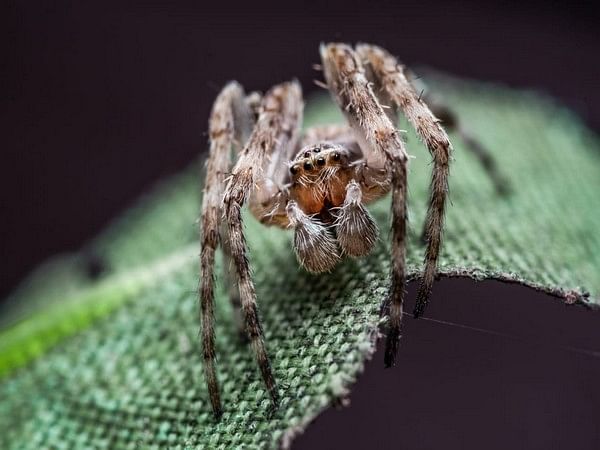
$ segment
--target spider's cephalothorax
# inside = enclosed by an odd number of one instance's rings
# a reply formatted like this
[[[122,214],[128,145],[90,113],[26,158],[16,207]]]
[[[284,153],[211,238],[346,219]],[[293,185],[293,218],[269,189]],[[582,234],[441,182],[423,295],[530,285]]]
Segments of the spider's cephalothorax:
[[[290,191],[290,197],[297,202],[300,208],[307,214],[317,214],[327,222],[330,217],[329,208],[341,206],[344,202],[346,185],[353,177],[353,172],[350,162],[349,152],[342,146],[329,143],[323,143],[304,147],[292,161],[290,167],[291,184]]]
[[[378,231],[364,204],[392,192],[391,281],[387,310],[389,315],[384,363],[388,366],[393,365],[399,342],[405,279],[407,152],[395,124],[397,111],[402,111],[434,158],[431,193],[424,233],[426,244],[424,270],[417,296],[415,317],[423,312],[433,284],[440,247],[447,190],[451,145],[444,129],[426,104],[422,95],[417,94],[402,65],[391,55],[379,47],[363,44],[353,48],[344,44],[321,45],[322,69],[328,89],[347,119],[347,124],[312,127],[300,134],[303,104],[300,85],[295,81],[277,85],[263,95],[256,93],[246,95],[239,84],[231,81],[215,100],[209,123],[210,150],[202,208],[201,255],[201,280],[202,338],[206,380],[214,413],[219,416],[222,410],[215,368],[214,301],[213,269],[216,249],[221,243],[229,279],[230,295],[240,327],[244,327],[254,350],[262,376],[274,404],[278,404],[278,392],[266,350],[256,305],[256,295],[250,272],[242,223],[241,208],[247,202],[251,212],[261,223],[294,230],[294,248],[300,263],[308,270],[315,273],[331,270],[342,256],[360,257],[370,253],[377,239]],[[471,150],[479,156],[500,191],[500,179],[484,149],[463,127],[449,108],[439,103],[435,107],[436,114],[446,117]],[[237,161],[232,169],[230,163],[232,150]]]
[[[355,257],[367,255],[375,244],[378,233],[377,226],[363,205],[363,199],[372,197],[372,189],[367,184],[362,176],[364,171],[363,156],[358,146],[347,147],[342,144],[334,142],[322,142],[302,148],[290,164],[289,200],[287,208],[290,225],[295,228],[294,247],[300,263],[309,271],[315,273],[331,270],[343,254]],[[389,178],[375,185],[381,195],[389,190]],[[329,129],[330,137],[335,137],[332,132],[341,133],[343,129]],[[347,139],[352,136],[340,134],[338,138]],[[379,173],[385,178],[385,171]]]

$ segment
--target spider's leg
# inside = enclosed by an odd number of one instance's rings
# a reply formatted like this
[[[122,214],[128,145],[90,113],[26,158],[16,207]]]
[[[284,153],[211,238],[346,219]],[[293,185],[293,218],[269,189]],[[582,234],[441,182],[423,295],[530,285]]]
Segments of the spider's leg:
[[[275,86],[263,98],[257,122],[247,143],[241,152],[227,184],[223,200],[224,213],[232,256],[237,275],[243,314],[249,339],[255,353],[262,376],[274,404],[278,404],[278,392],[263,338],[263,334],[257,311],[255,288],[251,276],[246,250],[246,242],[242,226],[241,209],[255,186],[260,184],[264,178],[262,169],[266,160],[279,141],[285,137],[287,117],[300,113],[301,103],[301,89],[296,81]]]
[[[220,232],[220,240],[222,249],[223,261],[223,277],[232,308],[234,318],[234,322],[240,337],[244,341],[248,340],[246,332],[245,334],[240,295],[237,283],[237,276],[233,262],[225,224],[221,223]],[[262,95],[257,92],[251,92],[245,98],[243,103],[239,101],[233,104],[234,124],[235,138],[233,147],[235,158],[237,156],[242,147],[248,139],[253,128],[257,117]],[[222,198],[225,183],[221,183],[221,192],[220,197]],[[222,211],[219,217],[221,220]]]
[[[222,274],[224,282],[232,308],[234,323],[241,341],[246,343],[247,339],[247,335],[245,331],[241,300],[239,290],[237,284],[237,275],[232,256],[231,249],[225,224],[221,224],[220,233],[220,240],[222,248],[223,262]]]
[[[297,91],[287,97],[287,110],[282,113],[280,120],[280,131],[275,143],[262,163],[262,177],[257,180],[248,201],[250,211],[260,222],[266,225],[275,225],[286,229],[289,225],[286,207],[289,197],[285,184],[289,179],[289,167],[288,163],[293,156],[298,144],[302,119],[303,105],[301,93],[298,86]]]
[[[510,194],[511,188],[509,180],[498,167],[498,162],[488,148],[484,146],[480,140],[476,138],[469,128],[460,120],[458,115],[451,107],[440,100],[439,96],[435,95],[424,94],[422,97],[435,116],[450,133],[455,132],[461,138],[465,145],[465,148],[477,158],[481,166],[493,185],[497,195],[502,196],[506,196]],[[427,223],[425,222],[422,230],[420,239],[422,243],[427,244]],[[414,81],[410,78],[410,72],[407,72],[407,77],[412,84],[415,85]]]
[[[230,82],[219,94],[212,108],[209,124],[210,149],[207,164],[207,172],[203,198],[201,224],[201,282],[200,293],[204,370],[210,398],[214,414],[218,417],[222,413],[220,396],[215,366],[214,297],[214,267],[215,253],[220,240],[219,231],[222,213],[221,204],[226,175],[230,167],[230,155],[233,142],[246,138],[252,123],[251,113],[245,101],[242,87],[237,82]]]
[[[404,66],[404,74],[414,89],[429,107],[434,115],[450,133],[455,132],[461,138],[465,145],[467,151],[471,152],[478,160],[494,187],[497,194],[501,196],[508,195],[511,191],[509,180],[502,172],[494,156],[486,146],[474,135],[469,126],[462,121],[459,115],[438,93],[428,90],[426,84],[411,71]]]
[[[441,122],[449,132],[456,132],[465,144],[467,150],[469,151],[477,158],[483,169],[490,179],[498,195],[502,196],[510,194],[510,184],[506,176],[500,171],[496,160],[490,150],[481,143],[469,129],[450,106],[446,104],[437,96],[424,95],[424,98],[433,113]]]
[[[237,284],[237,276],[233,262],[225,224],[221,224],[220,231],[220,237],[223,253],[223,276],[232,308],[234,318],[234,322],[242,341],[247,341],[247,335],[244,329],[244,324],[241,301],[239,291]],[[262,96],[259,92],[251,92],[245,98],[245,105],[241,103],[236,103],[234,109],[235,139],[233,148],[236,158],[243,145],[248,139],[256,120]]]
[[[350,46],[339,44],[321,45],[321,54],[325,78],[334,98],[352,126],[364,154],[366,168],[384,167],[386,175],[391,173],[392,197],[392,281],[389,304],[389,326],[384,359],[386,366],[393,365],[399,342],[405,281],[405,249],[407,218],[406,210],[407,174],[407,165],[408,157],[398,131],[394,126],[377,100],[365,75],[363,66]]]
[[[430,199],[426,221],[426,230],[427,242],[424,274],[418,290],[414,314],[416,318],[423,313],[430,296],[436,273],[442,235],[444,215],[448,186],[449,166],[452,148],[448,136],[439,122],[413,88],[404,73],[404,69],[393,56],[379,47],[363,44],[356,47],[363,60],[367,61],[373,73],[394,103],[400,108],[425,144],[432,156],[434,163],[430,188]]]

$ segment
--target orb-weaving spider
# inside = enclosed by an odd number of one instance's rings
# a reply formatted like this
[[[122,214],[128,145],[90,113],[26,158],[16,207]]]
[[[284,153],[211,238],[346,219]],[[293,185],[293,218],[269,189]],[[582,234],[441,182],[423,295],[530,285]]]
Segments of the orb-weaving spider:
[[[300,83],[293,81],[275,86],[262,97],[257,92],[246,96],[238,83],[230,82],[216,98],[209,121],[210,152],[202,208],[201,292],[202,336],[205,374],[212,407],[217,418],[222,412],[214,361],[215,352],[213,275],[215,252],[221,241],[226,264],[230,265],[230,280],[232,299],[240,325],[244,324],[263,378],[274,405],[278,404],[278,393],[263,339],[263,334],[257,311],[255,289],[251,277],[242,225],[241,208],[247,202],[252,213],[262,224],[294,229],[293,245],[299,262],[308,272],[319,273],[331,270],[343,256],[360,257],[372,251],[378,235],[377,226],[364,205],[392,191],[392,262],[388,328],[384,361],[386,366],[393,365],[399,342],[405,281],[405,254],[407,219],[407,153],[399,131],[395,126],[397,110],[401,110],[431,153],[434,162],[429,205],[424,233],[426,244],[424,271],[419,287],[414,315],[419,317],[428,302],[436,272],[446,202],[451,145],[446,132],[407,78],[404,67],[386,51],[378,47],[362,44],[354,49],[344,44],[321,45],[320,50],[326,85],[348,120],[348,126],[317,126],[300,133],[303,105]],[[448,108],[440,107],[435,112],[457,130],[480,157],[499,189],[503,186],[487,154],[463,129]],[[231,170],[230,161],[232,147],[237,155],[237,162]]]

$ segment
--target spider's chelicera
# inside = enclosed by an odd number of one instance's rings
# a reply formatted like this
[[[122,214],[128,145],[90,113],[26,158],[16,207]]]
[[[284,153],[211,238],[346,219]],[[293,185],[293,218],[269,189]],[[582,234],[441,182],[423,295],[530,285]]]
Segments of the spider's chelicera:
[[[222,409],[215,367],[214,302],[214,266],[215,252],[220,242],[223,250],[230,294],[240,330],[244,329],[254,350],[261,373],[274,405],[278,405],[278,392],[266,350],[257,310],[255,289],[251,278],[240,209],[247,203],[252,214],[265,225],[273,225],[294,230],[293,246],[299,262],[308,272],[317,273],[330,271],[343,256],[360,257],[368,254],[377,242],[378,228],[364,205],[392,191],[391,280],[387,311],[389,315],[384,364],[393,365],[399,342],[405,279],[407,164],[408,158],[404,143],[396,126],[398,110],[402,111],[432,155],[434,164],[430,191],[431,195],[424,232],[426,247],[423,275],[419,286],[414,316],[422,314],[430,296],[439,254],[447,192],[451,144],[439,121],[416,91],[403,66],[388,52],[378,47],[362,44],[354,48],[344,44],[321,45],[322,68],[327,87],[347,119],[347,125],[315,126],[300,134],[303,105],[300,84],[294,81],[277,85],[262,96],[257,93],[246,94],[237,82],[229,82],[215,100],[209,123],[210,150],[202,209],[201,289],[202,337],[206,380],[214,414],[220,417]],[[445,118],[480,158],[500,191],[504,186],[488,154],[461,126],[455,115],[445,105],[432,103],[436,115]],[[234,168],[229,167],[232,149],[237,158]]]

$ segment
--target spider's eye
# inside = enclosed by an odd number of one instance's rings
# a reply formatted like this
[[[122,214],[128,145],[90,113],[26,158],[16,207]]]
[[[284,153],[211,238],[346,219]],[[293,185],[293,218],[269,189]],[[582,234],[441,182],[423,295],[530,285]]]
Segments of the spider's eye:
[[[308,171],[311,170],[312,170],[313,166],[310,162],[305,162],[303,168],[304,166],[304,169]]]
[[[306,158],[310,157],[310,151],[309,153],[308,151],[304,153],[304,157]]]
[[[299,169],[298,168],[297,166],[292,166],[291,168],[290,166],[290,171],[292,175],[293,175],[297,174]]]
[[[316,160],[317,164],[317,165],[321,166],[325,165],[325,158],[321,157],[320,157]]]
[[[314,149],[313,150],[314,153],[318,153],[322,150],[320,149],[322,148],[318,147]]]
[[[342,158],[341,157],[340,153],[336,152],[334,153],[333,153],[332,157],[334,161],[338,161]]]

